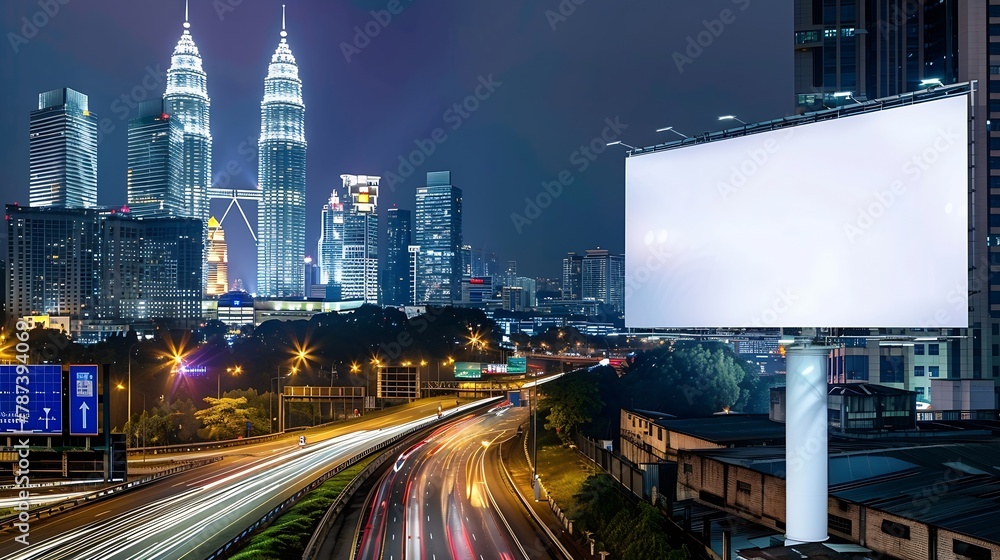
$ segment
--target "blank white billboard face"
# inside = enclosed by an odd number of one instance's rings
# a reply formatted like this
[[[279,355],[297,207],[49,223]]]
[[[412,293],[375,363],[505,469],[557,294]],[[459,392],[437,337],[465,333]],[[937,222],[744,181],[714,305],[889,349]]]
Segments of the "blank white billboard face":
[[[968,95],[963,95],[876,112],[628,158],[626,162],[626,325],[630,327],[967,327],[969,132]]]

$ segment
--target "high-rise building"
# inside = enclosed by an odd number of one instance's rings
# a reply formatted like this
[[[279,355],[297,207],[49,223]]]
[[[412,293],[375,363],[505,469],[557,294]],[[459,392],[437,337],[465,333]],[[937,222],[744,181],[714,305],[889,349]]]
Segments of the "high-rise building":
[[[960,14],[958,0],[943,0],[932,2],[913,2],[909,0],[827,0],[821,3],[810,0],[795,0],[795,71],[796,105],[800,111],[815,110],[908,92],[919,89],[923,79],[939,79],[946,84],[960,80],[960,27],[970,24],[968,17],[982,17],[986,22],[986,0],[974,0]],[[837,92],[852,92],[852,97],[833,95]]]
[[[165,112],[165,103],[160,98],[139,103],[139,116],[128,123],[127,194],[130,211],[134,216],[143,218],[158,217],[190,217],[190,207],[186,203],[184,195],[184,130],[180,121]]]
[[[586,250],[586,256],[582,259],[581,274],[581,296],[583,300],[595,301],[606,304],[619,313],[624,311],[624,256],[611,254],[608,250],[600,249]]]
[[[389,208],[386,214],[386,233],[385,262],[382,279],[382,290],[383,304],[396,306],[405,305],[410,303],[411,288],[410,283],[408,247],[412,240],[412,215],[410,211],[397,208]]]
[[[207,260],[207,267],[206,294],[210,296],[219,296],[228,292],[228,251],[225,239],[225,233],[221,225],[213,216],[208,221],[208,237],[206,246]]]
[[[378,262],[378,222],[377,207],[380,176],[350,175],[341,175],[347,204],[344,215],[343,242],[343,278],[341,292],[342,300],[363,300],[367,303],[379,303]]]
[[[462,245],[460,250],[461,258],[461,272],[463,279],[472,277],[472,256],[473,250],[470,245]]]
[[[8,314],[15,317],[45,314],[70,317],[73,321],[97,319],[101,292],[101,230],[100,212],[95,209],[71,209],[55,207],[30,207],[6,205],[9,266],[6,270]]]
[[[579,255],[574,252],[569,252],[563,260],[562,269],[562,277],[560,293],[561,299],[568,300],[578,300],[582,299],[582,272],[583,256]]]
[[[105,213],[101,218],[101,298],[99,304],[101,319],[129,321],[161,319],[192,321],[201,319],[203,245],[201,236],[202,224],[199,219],[178,217],[142,218],[120,213]]]
[[[7,205],[7,231],[10,265],[7,275],[7,299],[10,313],[16,316],[44,314],[69,317],[74,337],[96,322],[126,322],[149,319],[181,319],[189,322],[172,324],[189,325],[201,317],[202,252],[200,220],[189,218],[139,218],[124,212],[94,209],[35,208]]]
[[[1000,140],[1000,131],[988,124],[1000,118],[1000,105],[992,98],[1000,93],[1000,81],[993,80],[1000,71],[1000,55],[994,45],[1000,45],[1000,26],[985,23],[1000,21],[1000,3],[996,0],[943,0],[932,2],[915,2],[904,0],[827,0],[821,4],[810,0],[795,0],[795,102],[799,111],[834,106],[833,101],[855,103],[852,98],[833,97],[833,91],[851,91],[854,99],[870,99],[915,91],[935,83],[978,82],[974,111],[978,121],[987,125],[974,127],[974,145],[993,148]],[[1000,223],[991,218],[1000,207],[1000,162],[991,149],[975,149],[971,155],[973,168],[970,221],[970,272],[967,310],[963,300],[953,312],[968,313],[969,329],[931,329],[932,333],[947,337],[947,377],[1000,378],[1000,363],[995,350],[1000,344],[1000,277],[991,263],[1000,262]]]
[[[427,172],[427,186],[417,188],[414,233],[414,245],[419,246],[420,253],[416,260],[417,264],[415,294],[417,304],[449,305],[461,299],[462,191],[451,184],[451,171]]]
[[[180,121],[183,132],[183,164],[181,180],[181,204],[183,211],[176,215],[196,218],[202,221],[203,234],[201,239],[204,246],[207,242],[207,227],[210,210],[208,190],[212,183],[212,138],[210,130],[210,99],[207,92],[207,77],[202,65],[202,58],[191,34],[187,2],[185,2],[185,18],[182,35],[171,56],[171,64],[167,72],[167,84],[163,99],[165,107],[163,112]],[[203,266],[203,277],[207,279],[207,261]]]
[[[261,132],[258,145],[258,180],[261,190],[262,199],[258,207],[258,236],[257,293],[269,297],[286,297],[301,294],[305,248],[306,141],[304,131],[304,106],[302,98],[302,82],[299,77],[297,64],[288,44],[283,11],[281,38],[271,60],[264,83],[264,94],[261,106]]]
[[[67,87],[39,94],[37,110],[31,112],[29,130],[29,204],[33,207],[92,208],[97,207],[97,119],[89,110],[88,96]]]
[[[328,203],[324,205],[321,211],[321,231],[317,249],[318,261],[320,268],[320,282],[325,285],[340,285],[343,280],[343,270],[342,266],[343,252],[344,216],[345,206],[340,197],[341,186],[336,186],[331,193]]]

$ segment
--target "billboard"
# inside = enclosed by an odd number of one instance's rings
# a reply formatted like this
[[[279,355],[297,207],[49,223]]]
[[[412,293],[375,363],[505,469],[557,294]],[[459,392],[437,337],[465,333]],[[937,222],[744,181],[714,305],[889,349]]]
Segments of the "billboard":
[[[632,156],[626,159],[626,239],[625,322],[627,327],[966,327],[968,318],[969,96],[965,94],[721,140]]]
[[[455,362],[455,379],[480,379],[482,376],[483,364],[478,362]]]
[[[21,366],[27,369],[19,373],[17,365],[1,365],[0,370],[0,432],[23,433],[62,434],[62,373],[60,365],[35,365]]]
[[[507,374],[522,374],[527,373],[527,357],[509,357],[507,360]]]

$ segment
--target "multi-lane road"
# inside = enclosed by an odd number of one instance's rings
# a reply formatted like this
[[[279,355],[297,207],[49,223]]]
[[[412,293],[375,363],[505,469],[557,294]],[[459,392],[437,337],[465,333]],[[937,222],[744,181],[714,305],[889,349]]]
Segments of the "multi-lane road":
[[[417,426],[437,422],[437,402],[431,401],[387,415],[341,427],[309,432],[307,446],[301,450],[297,444],[298,433],[272,442],[213,452],[226,455],[223,461],[177,475],[144,489],[130,492],[46,519],[31,521],[28,547],[12,540],[15,534],[9,531],[0,546],[0,556],[13,559],[57,558],[94,559],[203,559],[280,503],[339,462],[368,448]],[[465,405],[445,411],[457,415],[476,405]]]
[[[515,435],[519,426],[527,421],[527,408],[510,408],[483,414],[469,415],[451,423],[400,455],[374,492],[362,519],[358,558],[393,560],[419,558],[431,560],[460,559],[518,559],[563,558],[551,551],[512,494],[498,461],[498,450],[501,443]]]

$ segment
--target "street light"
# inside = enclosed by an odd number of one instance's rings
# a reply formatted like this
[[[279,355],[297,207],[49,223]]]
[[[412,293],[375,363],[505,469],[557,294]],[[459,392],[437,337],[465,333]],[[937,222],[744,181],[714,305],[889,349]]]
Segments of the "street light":
[[[131,422],[131,372],[132,354],[132,350],[142,342],[138,341],[129,347],[127,358],[128,370],[128,377],[127,381],[128,385],[127,404],[128,421]]]
[[[621,141],[612,141],[614,142],[607,143],[606,146],[609,147],[617,145],[621,145],[630,149],[631,150],[636,151],[639,149]]]
[[[277,367],[278,376],[270,379],[272,384],[277,380],[277,395],[279,407],[278,430],[279,432],[283,432],[283,425],[284,421],[283,414],[283,399],[281,399],[281,379],[284,377],[290,377],[298,371],[298,368],[294,366],[290,368],[289,374],[283,376],[280,372],[280,366]],[[272,432],[274,431],[273,420],[273,413],[272,402],[269,398],[269,414],[272,420]]]
[[[856,99],[853,95],[853,91],[843,91],[839,92],[835,92],[833,95],[834,98],[846,98],[851,100],[858,104],[862,104],[862,102]]]
[[[723,115],[725,116],[720,116],[718,119],[719,121],[734,120],[744,125],[744,126],[748,126],[746,122],[733,115]]]
[[[680,136],[686,139],[690,137],[686,135],[679,132],[675,130],[673,126],[669,126],[667,127],[661,128],[656,130],[657,133],[666,132],[668,131]]]
[[[231,373],[234,375],[240,375],[242,372],[242,366],[236,366],[234,367],[227,367],[226,370],[227,373]],[[221,399],[221,370],[218,375],[217,382],[217,399]]]

